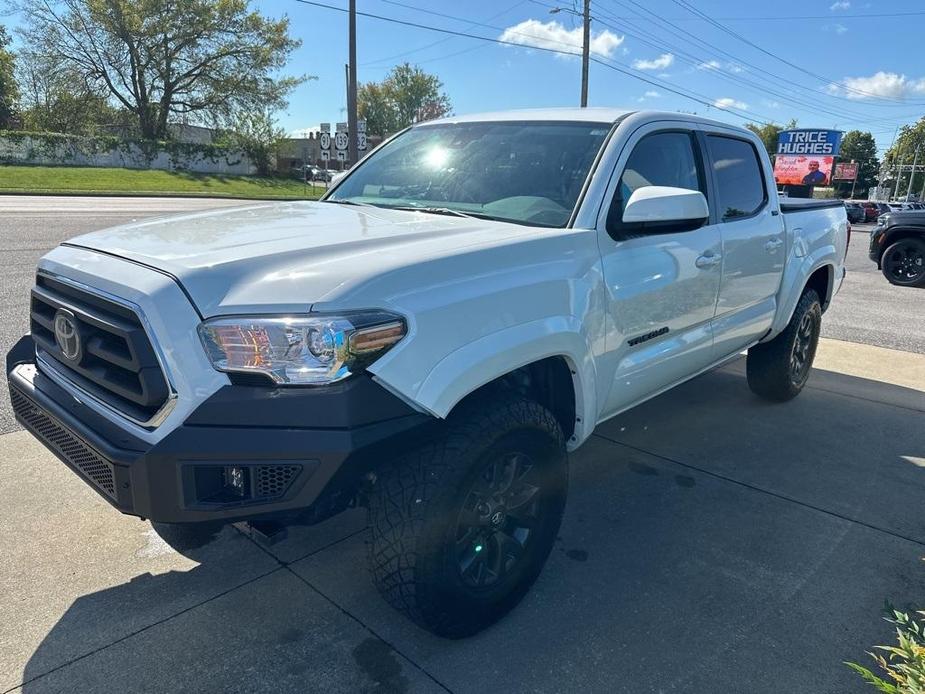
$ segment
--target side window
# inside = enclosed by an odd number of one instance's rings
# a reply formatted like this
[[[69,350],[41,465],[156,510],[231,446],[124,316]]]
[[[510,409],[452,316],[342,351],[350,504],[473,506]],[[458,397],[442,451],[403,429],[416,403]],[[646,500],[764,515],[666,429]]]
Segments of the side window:
[[[621,214],[632,193],[637,189],[648,186],[669,186],[701,191],[706,194],[699,165],[694,149],[695,145],[692,133],[672,131],[650,134],[637,143],[628,160],[618,186],[617,195],[620,203],[618,207]]]
[[[712,161],[717,190],[716,195],[719,210],[724,221],[751,216],[760,210],[767,201],[767,196],[761,164],[754,146],[749,142],[734,138],[716,135],[708,135],[707,141]]]

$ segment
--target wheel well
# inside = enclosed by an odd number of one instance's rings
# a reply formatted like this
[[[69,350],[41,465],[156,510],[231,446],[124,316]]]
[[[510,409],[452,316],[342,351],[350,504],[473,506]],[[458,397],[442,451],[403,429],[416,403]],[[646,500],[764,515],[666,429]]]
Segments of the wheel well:
[[[827,309],[830,297],[829,292],[833,271],[832,266],[826,265],[815,270],[807,281],[804,289],[811,289],[815,290],[820,299],[820,301],[823,312]]]
[[[900,240],[906,238],[919,238],[925,240],[925,233],[922,229],[908,228],[890,232],[885,240],[879,247],[878,266],[882,263],[882,257],[887,247]]]
[[[559,423],[566,439],[571,438],[575,431],[576,419],[576,400],[572,368],[563,356],[547,358],[528,364],[497,378],[475,390],[454,406],[454,410],[476,398],[491,396],[499,391],[513,391],[540,404],[550,411]]]

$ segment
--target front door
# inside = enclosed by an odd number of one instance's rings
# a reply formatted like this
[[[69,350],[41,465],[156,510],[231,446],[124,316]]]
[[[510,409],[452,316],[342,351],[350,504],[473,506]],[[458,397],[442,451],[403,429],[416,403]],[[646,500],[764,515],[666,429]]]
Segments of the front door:
[[[618,228],[625,202],[637,188],[654,185],[679,187],[707,192],[704,161],[698,140],[689,128],[653,124],[635,134],[618,162],[618,177],[612,186],[609,223],[602,219],[600,238],[604,278],[607,289],[607,362],[614,375],[603,413],[605,418],[642,400],[709,365],[712,359],[712,325],[722,269],[721,236],[713,218],[697,229],[630,235],[621,234]]]

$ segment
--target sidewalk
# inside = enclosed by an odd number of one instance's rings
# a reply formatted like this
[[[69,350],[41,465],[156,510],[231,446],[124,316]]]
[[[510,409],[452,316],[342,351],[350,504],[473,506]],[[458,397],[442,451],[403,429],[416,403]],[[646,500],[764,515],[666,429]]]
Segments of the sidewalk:
[[[841,662],[868,662],[867,649],[892,641],[891,629],[880,618],[884,598],[904,606],[925,596],[925,521],[920,510],[925,493],[925,356],[823,339],[810,385],[800,397],[785,405],[770,405],[752,396],[744,381],[744,360],[735,361],[604,424],[573,458],[570,499],[559,541],[542,576],[521,606],[499,624],[473,639],[452,642],[430,637],[382,603],[366,575],[362,511],[356,511],[292,535],[266,551],[229,527],[208,543],[176,553],[145,522],[120,516],[23,432],[0,436],[0,663],[0,692],[70,691],[566,692],[866,692],[869,688]]]

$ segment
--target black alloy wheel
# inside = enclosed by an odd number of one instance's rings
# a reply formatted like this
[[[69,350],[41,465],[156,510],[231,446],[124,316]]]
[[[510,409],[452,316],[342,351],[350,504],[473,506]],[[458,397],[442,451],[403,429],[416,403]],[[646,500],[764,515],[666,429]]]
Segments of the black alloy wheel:
[[[531,458],[524,453],[517,452],[508,454],[489,463],[477,478],[465,500],[457,521],[456,536],[457,566],[461,580],[471,588],[491,587],[509,575],[523,557],[537,522],[541,481],[537,476],[537,469]]]
[[[915,238],[906,238],[898,241],[889,246],[884,253],[881,261],[882,271],[887,280],[896,285],[903,286],[919,286],[925,284],[925,242]]]

